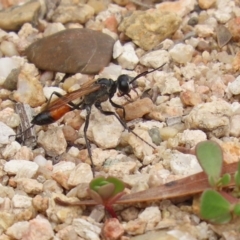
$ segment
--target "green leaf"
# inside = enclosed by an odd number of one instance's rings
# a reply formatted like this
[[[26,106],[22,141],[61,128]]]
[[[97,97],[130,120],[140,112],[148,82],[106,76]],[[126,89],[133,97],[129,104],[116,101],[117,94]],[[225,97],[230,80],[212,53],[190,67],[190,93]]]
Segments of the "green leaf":
[[[236,204],[233,209],[234,214],[238,216],[240,216],[240,204]]]
[[[229,173],[225,173],[221,178],[219,182],[221,185],[221,186],[225,186],[229,184],[231,180],[231,175]]]
[[[238,167],[238,168],[234,176],[234,179],[237,186],[240,187],[240,162],[239,160]]]
[[[219,144],[213,141],[205,141],[198,143],[196,147],[196,156],[205,173],[213,180],[214,180],[216,184],[218,180],[219,180],[222,169],[223,155],[222,150]]]
[[[117,195],[116,194],[121,192],[125,189],[125,185],[124,182],[123,182],[117,178],[113,177],[109,177],[105,179],[107,180],[106,181],[110,182],[108,183],[113,183],[115,187],[115,189],[113,193],[113,195]]]
[[[211,222],[220,224],[229,222],[231,220],[232,216],[230,210],[231,204],[220,194],[217,191],[208,189],[210,190],[205,190],[201,197],[200,206],[200,213],[202,218]]]

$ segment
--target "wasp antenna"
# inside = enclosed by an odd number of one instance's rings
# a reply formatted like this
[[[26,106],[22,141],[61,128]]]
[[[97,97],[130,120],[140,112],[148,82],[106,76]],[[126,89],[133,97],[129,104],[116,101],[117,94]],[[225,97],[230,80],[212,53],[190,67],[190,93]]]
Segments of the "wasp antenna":
[[[130,85],[131,84],[139,78],[153,72],[158,70],[162,68],[166,63],[166,62],[160,66],[159,67],[154,69],[150,71],[145,71],[138,75],[130,81]]]

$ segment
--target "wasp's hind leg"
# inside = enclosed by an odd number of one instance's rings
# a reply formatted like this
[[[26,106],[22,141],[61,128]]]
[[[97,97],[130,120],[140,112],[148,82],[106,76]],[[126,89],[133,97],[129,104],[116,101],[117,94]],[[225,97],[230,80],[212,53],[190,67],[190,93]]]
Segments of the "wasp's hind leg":
[[[126,122],[121,119],[115,112],[107,111],[103,110],[101,104],[102,103],[95,103],[95,107],[102,113],[105,115],[111,115],[115,116],[124,128],[125,129],[133,134],[138,138],[148,145],[154,149],[156,148],[150,144],[142,138],[127,126]],[[124,107],[118,105],[111,101],[109,102],[116,104],[114,105],[112,104],[114,107],[119,106],[118,108],[124,109],[124,113],[125,111]]]
[[[91,111],[91,106],[87,106],[83,107],[85,108],[87,113],[85,122],[84,131],[84,136],[86,144],[86,145],[88,152],[89,157],[91,162],[93,174],[93,177],[95,177],[95,168],[92,158],[91,146],[89,141],[87,137],[87,131],[89,124],[90,117]]]

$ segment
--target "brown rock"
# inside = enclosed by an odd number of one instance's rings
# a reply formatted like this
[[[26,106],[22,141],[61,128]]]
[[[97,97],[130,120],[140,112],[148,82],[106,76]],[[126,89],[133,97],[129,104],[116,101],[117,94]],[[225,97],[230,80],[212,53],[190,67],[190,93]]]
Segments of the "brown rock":
[[[228,29],[232,35],[233,40],[238,41],[240,40],[240,17],[236,17],[238,18],[233,18],[229,21],[227,25],[228,27]]]
[[[202,9],[208,9],[212,7],[216,2],[216,0],[198,0],[199,7]]]
[[[66,29],[68,30],[61,31],[57,33],[39,40],[30,45],[26,50],[26,55],[29,61],[34,63],[37,67],[43,70],[46,70],[73,74],[79,72],[89,74],[94,74],[99,72],[103,68],[108,65],[111,59],[114,40],[109,36],[103,33],[95,31],[88,29]]]
[[[4,30],[19,30],[23,24],[28,22],[33,24],[34,26],[37,22],[37,20],[39,16],[41,6],[40,1],[36,0],[34,0],[26,3],[26,4],[15,7],[10,8],[4,11],[0,11],[0,28]]]
[[[129,121],[134,119],[143,117],[144,115],[150,113],[153,108],[154,105],[151,99],[149,98],[142,98],[144,99],[139,99],[135,101],[124,106],[126,114],[126,118],[125,120]],[[122,110],[118,111],[119,114],[122,115]]]
[[[184,92],[181,92],[180,97],[180,98],[184,105],[189,106],[195,106],[200,103],[202,102],[201,95],[199,93],[193,92],[189,90],[188,90]]]
[[[110,218],[105,222],[103,227],[102,230],[102,234],[104,238],[104,239],[109,240],[116,240],[120,238],[123,234],[124,233],[124,229],[123,227],[120,223],[118,219],[114,218]]]

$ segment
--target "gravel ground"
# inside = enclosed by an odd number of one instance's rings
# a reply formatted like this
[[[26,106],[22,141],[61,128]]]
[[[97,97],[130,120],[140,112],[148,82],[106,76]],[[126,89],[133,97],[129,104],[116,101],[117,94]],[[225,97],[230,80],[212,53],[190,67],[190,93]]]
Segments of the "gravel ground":
[[[0,2],[0,76],[0,236],[0,240],[20,239],[29,240],[77,240],[120,239],[151,240],[240,239],[237,218],[233,223],[219,227],[211,225],[200,219],[191,200],[180,202],[166,200],[150,202],[137,202],[133,204],[116,205],[115,209],[119,219],[110,219],[101,206],[74,206],[58,204],[53,200],[57,197],[64,201],[71,202],[90,199],[87,190],[93,175],[83,133],[87,110],[75,110],[69,112],[52,124],[34,127],[28,134],[32,137],[36,136],[36,142],[27,136],[19,143],[13,135],[30,125],[31,118],[40,112],[54,91],[62,95],[72,92],[84,86],[94,79],[107,78],[115,80],[122,74],[126,74],[132,78],[143,72],[155,69],[163,64],[162,68],[137,79],[133,90],[129,93],[131,99],[115,94],[112,100],[117,104],[125,107],[127,124],[135,129],[128,132],[115,117],[103,115],[93,105],[87,135],[90,141],[93,161],[97,175],[118,177],[126,183],[126,194],[142,191],[201,172],[201,168],[195,156],[174,150],[179,146],[193,149],[198,142],[208,139],[215,140],[222,146],[226,163],[238,162],[240,150],[240,105],[238,100],[240,92],[240,53],[239,49],[240,31],[240,4],[238,0],[187,0],[154,2],[150,0],[125,0],[53,1],[4,0]],[[107,100],[103,105],[103,110],[114,111],[122,117],[122,111],[113,107]],[[136,137],[131,131],[140,136],[144,141]],[[68,74],[63,83],[64,72]]]

